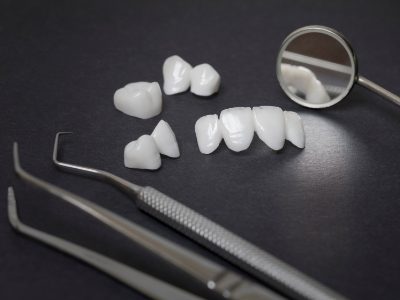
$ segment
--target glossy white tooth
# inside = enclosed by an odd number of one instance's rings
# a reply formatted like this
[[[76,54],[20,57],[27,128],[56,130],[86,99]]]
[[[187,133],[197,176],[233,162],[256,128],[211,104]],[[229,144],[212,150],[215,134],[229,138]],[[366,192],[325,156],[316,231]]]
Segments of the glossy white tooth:
[[[330,101],[330,98],[326,90],[320,81],[315,78],[315,79],[310,82],[306,95],[306,100],[311,103],[317,104],[326,103]]]
[[[304,148],[305,146],[305,135],[303,123],[300,117],[297,113],[290,111],[285,111],[284,114],[285,118],[286,138],[289,141],[296,146],[300,148]]]
[[[295,93],[299,91],[304,94],[307,101],[311,103],[317,104],[329,102],[330,98],[326,90],[322,84],[317,78],[315,74],[309,69],[305,67],[287,64],[281,64],[281,70],[283,79],[286,84],[291,92]]]
[[[151,135],[154,139],[158,149],[161,154],[174,158],[180,157],[180,153],[175,134],[169,124],[162,119],[157,125],[153,131]]]
[[[253,107],[253,111],[255,130],[259,138],[269,147],[274,150],[279,150],[283,148],[285,140],[285,119],[284,114],[281,108],[272,106],[263,106],[259,107]]]
[[[292,82],[294,86],[302,92],[306,94],[308,92],[310,83],[316,80],[317,80],[313,72],[309,69],[302,66],[295,66],[293,70],[292,77]]]
[[[304,67],[300,66],[293,65],[287,64],[282,64],[281,69],[283,78],[287,85],[291,86],[303,93],[306,93],[309,84],[313,79],[315,76],[310,70]]]
[[[176,55],[169,57],[165,60],[163,67],[163,71],[164,83],[163,88],[166,95],[171,95],[183,92],[189,89],[190,85],[192,66],[180,57]]]
[[[234,107],[221,111],[220,116],[221,129],[222,135],[226,144],[228,148],[236,152],[242,151],[247,149],[250,145],[253,138],[254,132],[254,125],[253,116],[251,108],[247,107]]]
[[[126,145],[124,151],[124,165],[129,168],[144,169],[154,170],[159,168],[161,165],[161,160],[160,153],[154,140],[150,135],[143,135],[137,140],[131,142]]]
[[[202,64],[193,68],[191,75],[191,92],[199,96],[209,96],[217,92],[219,88],[221,79],[218,73],[211,65],[207,64]]]
[[[201,153],[205,154],[209,154],[213,152],[213,151],[217,149],[222,139],[222,135],[220,125],[218,120],[218,116],[216,114],[212,115],[207,115],[202,117],[198,119],[195,125],[195,130],[198,146]]]
[[[128,115],[136,117],[143,119],[147,119],[153,117],[157,115],[161,112],[162,108],[162,96],[160,87],[157,82],[148,83],[150,82],[137,82],[135,83],[131,83],[117,90],[114,95],[114,104],[117,109]]]

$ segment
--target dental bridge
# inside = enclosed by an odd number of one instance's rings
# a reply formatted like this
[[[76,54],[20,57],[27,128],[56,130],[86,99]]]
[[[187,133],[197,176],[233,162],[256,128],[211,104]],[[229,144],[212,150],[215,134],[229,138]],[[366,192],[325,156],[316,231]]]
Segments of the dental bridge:
[[[243,277],[195,253],[183,248],[96,204],[35,177],[22,169],[19,160],[18,147],[15,142],[13,151],[15,171],[20,178],[29,183],[54,195],[78,208],[162,258],[227,299],[247,300],[280,299],[312,299],[319,300],[346,299],[340,295],[261,249],[200,214],[151,187],[142,187],[106,171],[60,161],[58,157],[60,136],[72,132],[58,132],[55,138],[53,153],[53,161],[57,167],[63,170],[105,181],[134,198],[138,208],[168,225],[262,281],[268,286],[261,285]],[[140,285],[144,278],[149,278],[149,282],[161,281],[108,258],[106,264],[101,254],[31,228],[25,225],[17,227],[15,201],[12,190],[9,190],[9,211],[10,221],[14,228],[28,235],[82,260],[134,288],[153,299],[201,299],[186,292],[162,282],[160,290],[168,290],[167,294],[162,292],[155,295],[145,288],[153,285]],[[138,281],[125,279],[127,272],[134,274]],[[94,257],[93,261],[87,257]]]

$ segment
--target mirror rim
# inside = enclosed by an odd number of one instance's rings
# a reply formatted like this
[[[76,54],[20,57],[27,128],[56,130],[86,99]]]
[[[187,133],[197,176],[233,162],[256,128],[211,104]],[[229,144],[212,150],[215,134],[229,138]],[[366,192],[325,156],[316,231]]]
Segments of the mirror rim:
[[[281,87],[287,96],[294,101],[300,105],[311,108],[324,108],[329,107],[337,103],[347,96],[356,82],[358,73],[358,65],[356,56],[350,44],[342,34],[335,30],[331,28],[325,26],[319,25],[312,25],[299,28],[288,35],[283,42],[280,49],[277,60],[276,67],[276,72],[279,83]],[[342,95],[337,97],[326,103],[317,104],[309,103],[303,99],[295,95],[284,85],[281,72],[281,64],[283,52],[291,41],[297,37],[306,33],[311,33],[313,32],[326,34],[337,40],[345,49],[349,56],[351,64],[352,71],[351,77],[345,91]]]

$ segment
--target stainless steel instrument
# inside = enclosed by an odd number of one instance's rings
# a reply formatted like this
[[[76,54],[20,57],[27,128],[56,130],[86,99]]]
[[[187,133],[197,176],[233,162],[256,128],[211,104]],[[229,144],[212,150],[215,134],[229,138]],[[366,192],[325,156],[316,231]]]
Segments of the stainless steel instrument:
[[[242,276],[229,270],[224,267],[178,245],[104,208],[84,198],[49,183],[30,174],[22,168],[20,163],[17,143],[14,143],[13,155],[14,157],[14,169],[21,179],[55,196],[79,209],[123,235],[185,272],[193,278],[203,283],[210,289],[228,299],[237,300],[282,300],[285,299],[272,291],[256,283],[246,279]]]
[[[153,277],[92,250],[86,248],[61,238],[29,226],[21,222],[18,216],[17,209],[17,203],[15,197],[13,188],[9,186],[8,193],[8,214],[9,222],[15,230],[23,234],[79,259],[138,291],[152,299],[163,300],[199,300],[203,299],[183,290]]]
[[[272,286],[285,295],[297,299],[329,300],[346,299],[340,295],[294,268],[221,226],[173,199],[151,187],[142,187],[108,172],[96,169],[63,162],[58,159],[59,137],[70,132],[61,132],[56,135],[53,154],[53,161],[60,169],[104,180],[133,197],[137,206],[141,209],[165,223],[236,265],[240,267],[264,282]]]

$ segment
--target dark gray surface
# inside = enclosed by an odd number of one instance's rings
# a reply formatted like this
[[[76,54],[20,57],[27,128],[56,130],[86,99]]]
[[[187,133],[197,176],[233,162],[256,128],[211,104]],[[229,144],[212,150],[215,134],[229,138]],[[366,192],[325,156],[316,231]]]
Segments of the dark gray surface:
[[[89,198],[161,234],[212,258],[219,259],[136,209],[130,200],[107,185],[56,171],[50,160],[54,134],[61,129],[76,132],[64,142],[64,159],[105,169],[142,185],[151,185],[200,212],[345,295],[355,299],[398,299],[400,292],[400,196],[400,109],[360,87],[355,87],[347,99],[331,109],[318,111],[304,109],[290,102],[280,89],[275,76],[275,57],[285,36],[297,27],[312,24],[320,24],[336,28],[348,37],[358,54],[361,74],[400,94],[400,30],[399,5],[394,1],[379,1],[368,4],[364,1],[275,1],[206,1],[92,1],[2,1],[0,8],[0,36],[1,166],[0,189],[2,197],[0,215],[0,299],[145,299],[142,296],[80,262],[14,233],[6,221],[6,186],[15,185],[22,220],[95,249],[206,297],[205,290],[177,271],[63,203],[21,183],[12,173],[11,146],[14,139],[20,142],[22,164],[36,175]],[[288,144],[279,154],[273,153],[256,138],[248,151],[236,155],[223,145],[213,155],[205,156],[198,151],[194,131],[194,122],[199,117],[231,106],[275,105],[299,112],[303,118],[307,137],[306,148],[302,151]],[[112,103],[113,92],[123,84],[136,81],[162,81],[161,67],[165,57],[177,53],[194,65],[204,62],[212,64],[222,75],[222,89],[218,95],[209,99],[201,99],[189,93],[176,96],[164,96],[164,109],[161,115],[146,121],[126,116],[115,110]],[[161,118],[169,122],[178,137],[182,155],[178,160],[164,158],[162,170],[152,172],[124,169],[122,162],[124,145],[142,134],[150,132]]]

